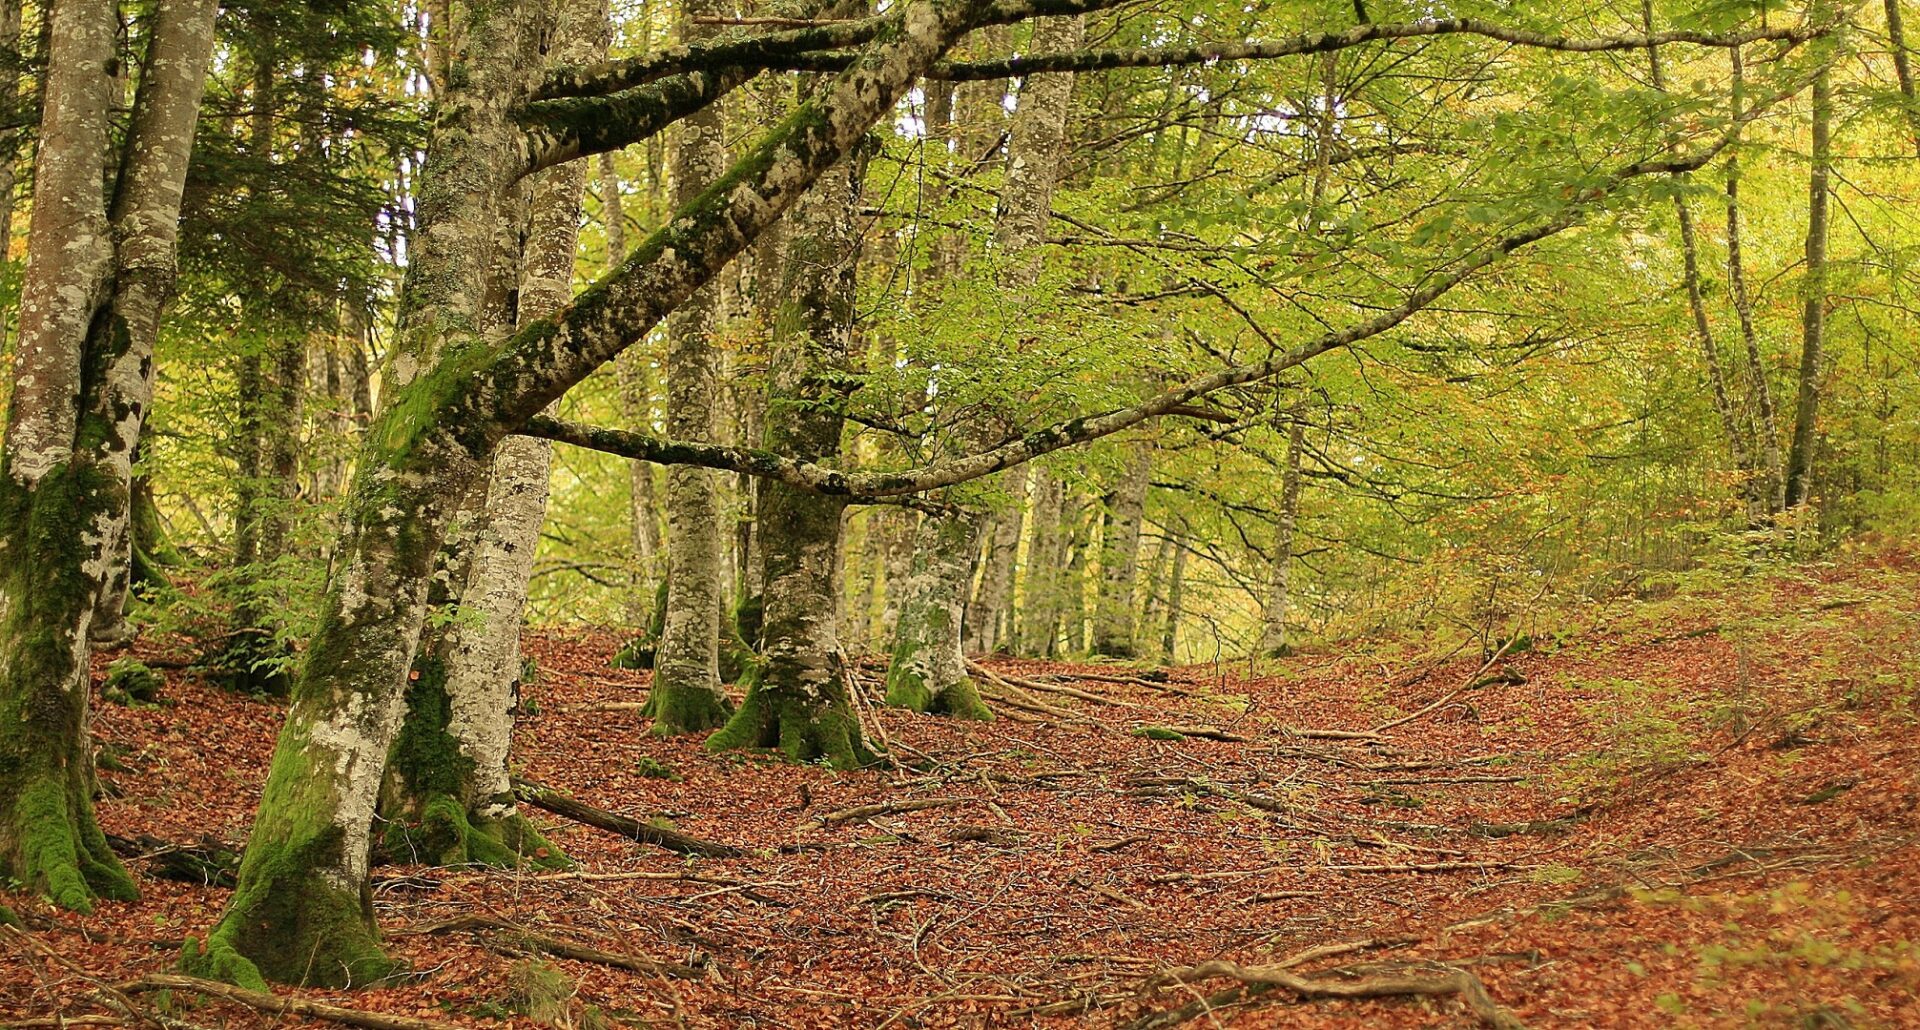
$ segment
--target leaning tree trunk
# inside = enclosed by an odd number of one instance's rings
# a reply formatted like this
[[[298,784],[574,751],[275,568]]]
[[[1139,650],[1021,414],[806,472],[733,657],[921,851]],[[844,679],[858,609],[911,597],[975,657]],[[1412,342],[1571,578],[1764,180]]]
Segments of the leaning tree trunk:
[[[152,390],[152,350],[163,310],[173,291],[180,196],[212,46],[214,5],[210,0],[179,0],[158,5],[111,211],[101,177],[114,84],[115,6],[104,0],[68,0],[53,10],[39,149],[10,408],[0,467],[0,714],[0,872],[68,908],[87,911],[95,897],[132,897],[135,887],[106,845],[92,810],[93,771],[87,733],[89,630],[128,533],[132,460]]]
[[[568,861],[517,809],[508,767],[514,707],[522,670],[520,637],[534,557],[547,508],[552,443],[516,435],[502,442],[495,454],[483,504],[461,555],[449,564],[463,578],[453,602],[459,613],[439,634],[429,634],[420,676],[408,686],[407,714],[392,752],[382,814],[394,822],[387,845],[410,860],[442,865],[563,867]],[[577,161],[541,171],[532,179],[525,229],[500,249],[518,255],[515,317],[521,328],[557,313],[571,298],[579,213],[585,183],[586,163]],[[583,64],[604,54],[608,13],[603,5],[575,1],[560,13],[546,57],[554,68]]]
[[[1134,636],[1134,591],[1138,571],[1140,532],[1150,480],[1152,450],[1145,442],[1136,443],[1118,486],[1110,497],[1102,543],[1100,586],[1097,594],[1092,648],[1095,654],[1129,659],[1137,654]]]
[[[1288,445],[1284,460],[1281,495],[1269,572],[1269,594],[1263,615],[1263,631],[1259,647],[1262,654],[1284,658],[1292,653],[1287,626],[1290,604],[1291,571],[1301,483],[1301,466],[1305,422],[1297,408],[1289,430]]]
[[[493,210],[518,177],[539,164],[522,147],[528,140],[515,123],[522,71],[537,59],[539,5],[522,2],[471,8],[464,45],[456,49],[418,185],[418,219],[383,410],[362,445],[333,583],[294,691],[234,893],[206,942],[188,941],[188,966],[260,988],[267,976],[290,982],[360,983],[390,970],[373,922],[368,867],[372,817],[426,610],[427,584],[456,506],[497,446],[579,381],[659,325],[793,203],[812,181],[855,146],[904,91],[985,10],[984,0],[955,3],[910,2],[890,17],[892,30],[862,51],[853,68],[774,131],[732,171],[728,189],[705,193],[676,213],[620,266],[558,314],[495,343],[481,334],[478,312],[492,240]],[[618,115],[570,122],[608,134],[576,146],[605,148],[645,136],[664,109],[644,104]],[[712,100],[724,78],[703,72],[684,77],[693,97],[668,113]]]
[[[706,745],[714,750],[742,747],[774,747],[794,761],[822,760],[839,769],[872,761],[848,696],[850,670],[842,669],[836,632],[839,561],[843,500],[768,481],[760,487],[758,529],[763,566],[762,658],[747,674],[747,692],[739,710]],[[777,295],[784,299],[773,315],[764,429],[765,448],[797,458],[830,464],[839,453],[855,311],[857,201],[861,178],[860,161],[850,159],[821,177],[796,206],[783,226],[785,272]]]
[[[962,647],[963,616],[984,521],[978,513],[964,512],[925,518],[916,539],[914,562],[895,637],[887,684],[887,703],[912,709],[978,719],[991,717],[967,672]],[[1029,289],[1037,276],[1040,244],[1044,242],[1059,155],[1064,146],[1066,121],[1073,80],[1071,74],[1040,74],[1026,78],[1014,119],[996,238],[1007,266],[1002,279],[1015,291]],[[1082,31],[1081,17],[1046,18],[1035,26],[1037,52],[1067,51],[1077,47]],[[986,442],[987,426],[965,426],[959,436],[968,447]]]
[[[1785,508],[1796,508],[1810,498],[1814,464],[1822,355],[1825,331],[1831,124],[1832,112],[1830,67],[1817,74],[1812,89],[1812,141],[1808,225],[1805,248],[1805,274],[1803,279],[1802,348],[1793,431],[1785,473]]]
[[[665,735],[698,732],[721,725],[731,707],[721,688],[719,658],[722,605],[722,554],[717,472],[679,464],[667,469],[667,603],[663,634],[656,652],[652,688],[645,712],[653,718],[652,733]],[[666,366],[666,429],[672,439],[706,442],[714,440],[720,352],[711,339],[716,327],[719,296],[717,284],[704,288],[668,320]],[[672,145],[673,192],[677,206],[692,201],[720,175],[724,164],[724,129],[720,108],[715,105],[684,120]],[[721,13],[714,0],[691,0],[682,10],[682,38],[696,38],[718,31],[694,21]]]

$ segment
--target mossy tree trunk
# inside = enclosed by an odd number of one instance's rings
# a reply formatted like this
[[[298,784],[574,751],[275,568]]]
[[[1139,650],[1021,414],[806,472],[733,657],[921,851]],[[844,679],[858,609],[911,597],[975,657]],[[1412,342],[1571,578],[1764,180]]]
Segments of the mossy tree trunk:
[[[418,676],[409,686],[407,715],[394,745],[382,808],[391,823],[387,849],[407,859],[442,864],[563,867],[568,860],[517,811],[508,764],[516,693],[522,669],[520,637],[534,557],[547,506],[551,443],[518,436],[504,440],[494,454],[490,478],[470,529],[443,544],[442,563],[453,577],[444,627],[428,634]],[[554,314],[570,299],[586,164],[578,161],[538,171],[531,179],[526,203],[507,212],[514,223],[495,245],[494,267],[518,276],[511,289],[500,287],[502,311],[484,317],[526,325]],[[604,55],[608,18],[604,3],[574,0],[558,16],[544,51],[548,65],[570,67]]]
[[[663,632],[655,656],[652,688],[645,713],[653,719],[652,733],[664,735],[700,732],[721,725],[732,707],[721,689],[722,550],[717,472],[689,466],[671,466],[666,477],[667,606]],[[712,344],[719,313],[719,285],[710,283],[668,318],[665,372],[665,414],[668,434],[676,439],[709,442],[714,439],[720,371],[720,349]],[[724,165],[724,123],[718,104],[682,121],[669,146],[675,204],[689,203],[719,177]],[[705,38],[718,30],[695,22],[721,13],[714,0],[693,0],[681,9],[682,40]]]
[[[873,760],[847,696],[849,686],[838,664],[837,603],[843,500],[770,481],[761,487],[758,529],[764,566],[761,627],[764,643],[759,664],[747,677],[748,691],[738,712],[708,742],[709,748],[771,747],[795,761],[822,760],[837,768],[855,767]],[[858,244],[856,231],[862,160],[856,156],[824,174],[789,214],[784,228],[784,272],[777,283],[779,301],[772,318],[764,436],[766,448],[817,462],[839,456],[853,332]],[[777,285],[766,275],[760,288],[773,291]]]
[[[100,172],[108,160],[108,123],[118,87],[114,74],[117,8],[105,0],[74,0],[55,6],[48,27],[49,53],[13,382],[0,467],[0,872],[68,908],[87,911],[96,897],[131,898],[135,886],[105,844],[92,808],[93,773],[87,732],[89,635],[100,600],[127,561],[132,462],[152,391],[152,348],[174,285],[180,198],[212,45],[215,5],[209,0],[175,0],[156,7],[132,120],[120,153],[110,200]]]
[[[514,117],[543,117],[518,101],[521,72],[537,59],[545,6],[530,3],[468,6],[418,185],[417,218],[383,409],[362,443],[333,580],[295,688],[234,894],[206,941],[189,941],[185,962],[193,969],[256,986],[266,979],[355,984],[388,970],[369,906],[369,834],[386,762],[402,717],[405,686],[427,613],[427,585],[457,505],[502,440],[681,306],[867,132],[916,77],[987,9],[981,0],[955,4],[909,3],[887,17],[893,29],[733,168],[726,181],[682,208],[619,266],[552,318],[537,321],[496,342],[485,335],[480,316],[497,206],[514,181],[555,155],[578,156],[639,139],[685,107],[582,105],[594,116],[521,132]],[[693,105],[712,102],[711,76],[693,73],[648,89]]]
[[[1137,654],[1134,636],[1134,595],[1139,563],[1139,540],[1149,485],[1153,450],[1144,442],[1134,442],[1120,480],[1108,498],[1102,542],[1100,577],[1094,622],[1093,651],[1102,656],[1130,658]]]
[[[1811,106],[1811,142],[1808,221],[1805,242],[1805,271],[1802,281],[1802,344],[1794,417],[1785,469],[1784,509],[1792,510],[1812,498],[1817,430],[1827,305],[1827,265],[1831,166],[1831,125],[1833,113],[1830,66],[1821,70],[1814,79]]]

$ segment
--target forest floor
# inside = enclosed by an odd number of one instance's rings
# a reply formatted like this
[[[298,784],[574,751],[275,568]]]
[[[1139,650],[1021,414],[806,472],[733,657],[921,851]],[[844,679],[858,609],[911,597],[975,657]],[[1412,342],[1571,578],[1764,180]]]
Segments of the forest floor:
[[[1029,1025],[1147,1026],[1185,1005],[1196,1026],[1447,1027],[1480,1023],[1461,996],[1305,999],[1282,986],[1229,997],[1232,978],[1167,982],[1166,970],[1227,958],[1206,972],[1289,969],[1315,986],[1476,980],[1526,1027],[1705,1026],[1920,1027],[1920,727],[1920,561],[1900,554],[1858,554],[1653,601],[1620,600],[1537,617],[1532,649],[1487,661],[1477,645],[1448,657],[1408,644],[1314,650],[1280,662],[1180,667],[1155,684],[1127,666],[992,660],[1009,717],[974,725],[879,709],[875,716],[908,769],[846,773],[702,751],[697,741],[652,739],[633,711],[647,675],[608,669],[612,634],[534,634],[527,644],[539,665],[515,749],[524,775],[589,803],[750,849],[749,858],[691,860],[527,808],[581,869],[561,874],[381,867],[374,900],[391,947],[418,975],[374,990],[286,993],[463,1026],[918,1027]],[[107,773],[101,817],[109,832],[179,842],[245,839],[282,710],[177,678],[158,707],[98,706],[94,732],[127,770]],[[108,1018],[93,985],[169,970],[184,936],[206,931],[228,891],[142,876],[143,899],[82,918],[5,891],[31,932],[0,945],[0,1016]],[[416,931],[476,914],[579,945],[697,966],[690,980],[568,958],[527,958],[527,938],[503,930]],[[174,996],[173,1014],[196,1027],[303,1025],[300,1019]],[[1365,731],[1423,712],[1376,735],[1334,739],[1300,731]],[[1147,726],[1214,730],[1227,739],[1151,732]],[[847,809],[887,803],[899,810],[845,817]]]

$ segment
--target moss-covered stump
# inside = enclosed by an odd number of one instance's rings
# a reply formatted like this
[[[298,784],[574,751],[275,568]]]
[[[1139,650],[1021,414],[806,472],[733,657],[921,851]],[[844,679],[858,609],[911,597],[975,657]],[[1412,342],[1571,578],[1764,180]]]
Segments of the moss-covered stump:
[[[443,794],[426,802],[416,823],[391,823],[382,837],[381,849],[387,860],[441,866],[479,865],[505,869],[532,869],[555,870],[570,868],[573,864],[563,851],[540,834],[534,824],[516,811],[509,810],[504,816],[494,817],[469,812],[457,799]]]
[[[398,965],[384,954],[374,925],[370,891],[344,888],[323,871],[337,866],[343,836],[335,828],[290,846],[260,847],[257,842],[248,846],[240,874],[240,886],[219,922],[204,941],[189,937],[183,947],[180,965],[183,972],[265,991],[269,981],[295,985],[333,987],[363,986],[394,973]]]
[[[155,703],[164,684],[163,677],[150,667],[132,658],[124,657],[113,661],[108,667],[102,686],[102,698],[123,705]]]
[[[747,692],[739,709],[721,730],[707,740],[705,747],[712,752],[742,749],[770,749],[795,762],[821,762],[835,769],[859,768],[878,763],[880,757],[866,745],[847,697],[829,690],[824,697],[765,685],[758,671],[748,677]]]

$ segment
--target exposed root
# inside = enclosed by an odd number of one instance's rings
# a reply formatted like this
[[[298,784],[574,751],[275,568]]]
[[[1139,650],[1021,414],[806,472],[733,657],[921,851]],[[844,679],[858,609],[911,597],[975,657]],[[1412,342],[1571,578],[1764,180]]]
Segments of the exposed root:
[[[468,931],[477,933],[495,931],[501,933],[506,951],[534,951],[560,958],[594,963],[648,974],[689,980],[698,979],[703,975],[701,969],[686,964],[609,951],[540,934],[504,919],[480,915],[469,915],[412,929],[409,933],[440,934]]]
[[[304,998],[278,995],[244,988],[222,982],[175,974],[150,974],[138,980],[118,985],[117,990],[127,994],[160,990],[185,991],[247,1006],[267,1013],[304,1016],[374,1030],[463,1030],[459,1025],[431,1019],[352,1009]]]
[[[1483,1025],[1498,1030],[1524,1030],[1523,1023],[1492,1000],[1480,978],[1461,968],[1441,965],[1435,975],[1387,974],[1344,979],[1325,974],[1310,976],[1298,975],[1280,966],[1243,967],[1228,960],[1214,960],[1164,974],[1162,982],[1190,983],[1211,978],[1230,978],[1242,985],[1175,1009],[1153,1014],[1129,1024],[1129,1030],[1139,1030],[1175,1026],[1219,1008],[1275,990],[1284,990],[1302,999],[1358,999],[1404,997],[1459,997]]]

